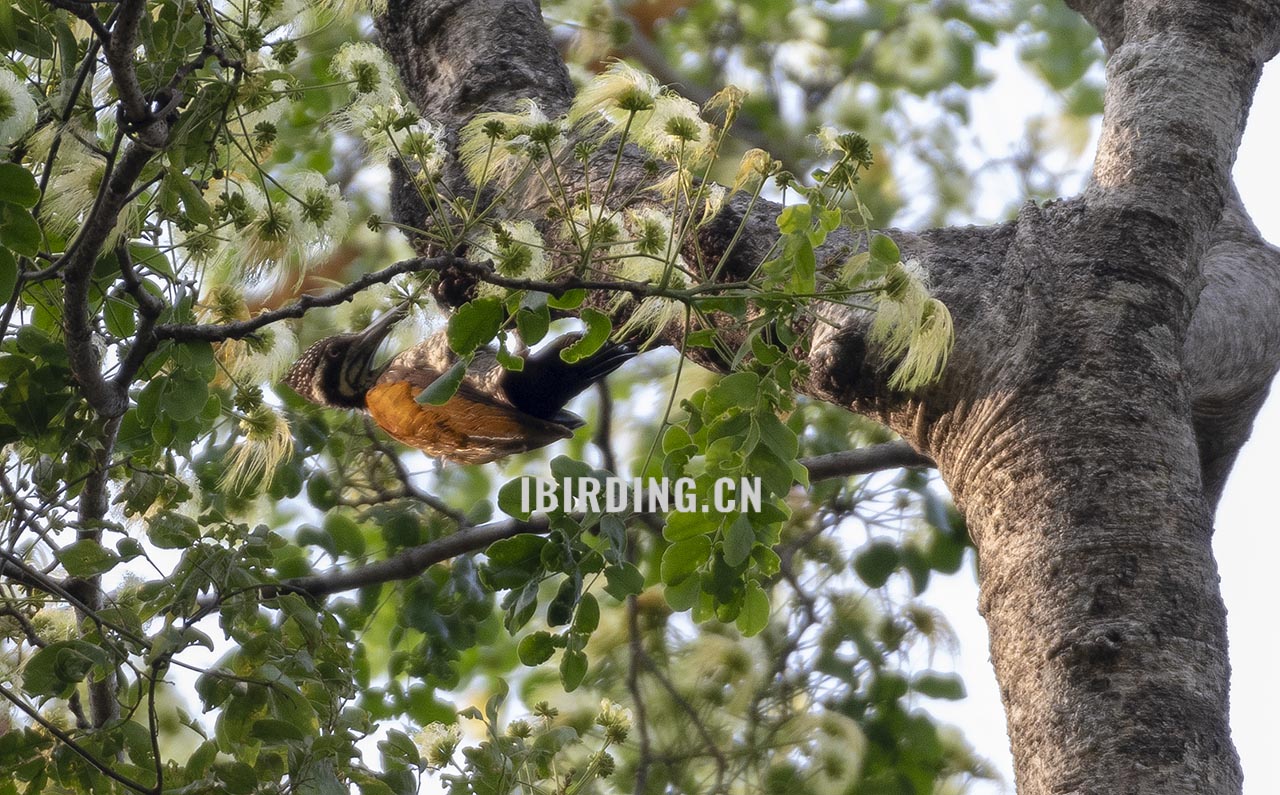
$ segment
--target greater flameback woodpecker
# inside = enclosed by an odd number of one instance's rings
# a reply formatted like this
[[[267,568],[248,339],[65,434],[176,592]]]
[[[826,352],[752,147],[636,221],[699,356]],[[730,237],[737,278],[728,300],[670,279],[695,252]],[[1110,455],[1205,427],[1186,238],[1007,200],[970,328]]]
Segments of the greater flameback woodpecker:
[[[571,436],[585,421],[563,408],[571,399],[637,354],[630,344],[609,343],[594,354],[573,364],[562,360],[559,353],[579,337],[568,333],[525,359],[524,369],[517,371],[504,369],[491,349],[477,351],[455,395],[440,406],[417,402],[416,398],[455,363],[443,331],[397,355],[381,367],[372,365],[377,348],[405,312],[396,309],[359,333],[341,334],[320,340],[307,349],[287,373],[283,381],[308,401],[329,407],[367,410],[377,425],[394,438],[429,455],[462,464],[480,464],[541,447]]]

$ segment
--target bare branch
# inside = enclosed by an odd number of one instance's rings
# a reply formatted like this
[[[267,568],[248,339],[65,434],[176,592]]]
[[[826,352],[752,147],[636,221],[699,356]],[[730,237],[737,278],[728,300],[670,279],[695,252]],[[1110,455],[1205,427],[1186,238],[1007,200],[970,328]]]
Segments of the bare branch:
[[[213,342],[248,337],[264,327],[282,320],[303,317],[310,309],[336,306],[351,300],[361,292],[374,285],[387,283],[399,275],[433,270],[438,271],[458,261],[452,256],[430,258],[414,258],[400,261],[386,268],[365,275],[339,289],[317,296],[304,295],[296,301],[281,308],[264,312],[248,320],[222,324],[161,324],[155,328],[155,335],[159,340],[169,339],[180,342],[195,341],[208,341]]]
[[[408,579],[421,573],[432,565],[463,554],[483,550],[496,541],[524,533],[546,534],[551,529],[546,517],[534,517],[527,521],[515,519],[468,528],[435,541],[406,549],[385,560],[364,566],[343,569],[329,573],[290,579],[273,588],[264,589],[264,596],[284,592],[296,592],[317,597],[391,581]]]
[[[511,278],[498,275],[489,263],[472,263],[450,254],[436,257],[420,257],[403,260],[385,268],[365,275],[340,288],[318,296],[303,296],[289,305],[262,313],[248,320],[222,324],[162,324],[155,327],[155,338],[179,341],[218,341],[248,337],[264,327],[282,320],[303,317],[310,309],[336,306],[351,300],[361,292],[376,284],[384,284],[403,274],[430,271],[440,272],[449,270],[466,274],[486,283],[508,288],[544,292],[557,297],[576,289],[631,293],[637,296],[670,295],[687,291],[672,291],[642,282],[586,280],[574,277],[553,281]]]
[[[124,357],[113,381],[117,387],[127,390],[135,375],[158,342],[154,334],[155,325],[165,306],[161,300],[144,288],[133,266],[132,258],[126,246],[118,246],[116,252],[123,281],[128,292],[138,304],[139,323],[134,338],[134,342]]]
[[[918,452],[905,441],[893,441],[861,448],[802,459],[800,463],[808,469],[811,481],[816,481],[865,474],[900,467],[936,467],[932,459]]]

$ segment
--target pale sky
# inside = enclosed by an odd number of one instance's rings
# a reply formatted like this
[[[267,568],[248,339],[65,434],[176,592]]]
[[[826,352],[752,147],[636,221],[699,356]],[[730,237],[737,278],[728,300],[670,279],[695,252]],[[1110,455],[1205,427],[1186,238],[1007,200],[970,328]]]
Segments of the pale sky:
[[[1242,452],[1226,490],[1216,521],[1215,549],[1219,563],[1228,616],[1232,680],[1232,731],[1245,773],[1244,795],[1273,795],[1280,792],[1280,764],[1276,764],[1277,712],[1280,700],[1274,669],[1279,658],[1274,581],[1280,574],[1280,504],[1276,503],[1279,467],[1274,457],[1280,449],[1280,394],[1274,392],[1257,420],[1252,438]],[[1004,772],[1012,793],[1012,767],[1000,698],[988,660],[986,626],[977,613],[977,589],[967,568],[955,577],[934,579],[927,593],[928,601],[943,609],[960,638],[961,652],[955,666],[967,683],[969,698],[957,704],[930,704],[931,712],[960,727],[977,750]],[[1272,63],[1259,88],[1235,169],[1237,184],[1249,214],[1267,239],[1280,244],[1280,197],[1277,185],[1276,141],[1280,141],[1280,67]],[[976,121],[980,136],[1000,136],[999,129],[1022,129],[1001,113],[1036,107],[1038,100],[1022,92],[1035,90],[1030,82],[1016,79],[1001,93],[1017,96],[1018,102],[993,102],[999,109]],[[980,787],[974,793],[1001,793],[1001,788]],[[984,147],[991,151],[991,141],[983,140]]]

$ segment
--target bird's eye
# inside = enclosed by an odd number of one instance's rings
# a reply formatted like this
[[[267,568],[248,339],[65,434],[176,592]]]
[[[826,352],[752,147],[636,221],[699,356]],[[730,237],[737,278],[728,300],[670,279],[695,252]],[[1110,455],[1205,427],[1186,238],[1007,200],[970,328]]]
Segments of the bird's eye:
[[[336,347],[330,347],[325,350],[325,356],[332,360],[336,360],[341,356],[341,351]]]

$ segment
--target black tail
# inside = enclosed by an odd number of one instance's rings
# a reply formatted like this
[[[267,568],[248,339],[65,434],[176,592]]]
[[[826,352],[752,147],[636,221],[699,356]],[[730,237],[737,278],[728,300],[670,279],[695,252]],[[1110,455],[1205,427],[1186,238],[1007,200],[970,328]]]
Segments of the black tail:
[[[506,371],[503,381],[503,389],[507,397],[515,407],[532,416],[565,424],[574,424],[570,420],[582,421],[574,416],[558,417],[568,402],[597,381],[608,375],[638,353],[630,343],[607,343],[593,355],[574,363],[567,363],[560,358],[560,351],[578,340],[580,335],[567,333],[542,350],[526,359],[524,369],[518,372]]]

